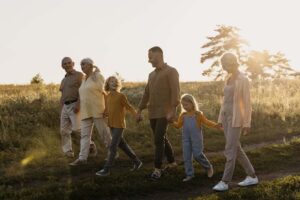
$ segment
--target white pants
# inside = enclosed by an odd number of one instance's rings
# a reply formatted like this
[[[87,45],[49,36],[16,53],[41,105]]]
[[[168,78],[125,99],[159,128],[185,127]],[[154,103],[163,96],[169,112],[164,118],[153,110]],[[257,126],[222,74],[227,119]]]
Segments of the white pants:
[[[62,111],[61,112],[60,123],[61,143],[63,152],[65,153],[69,151],[72,151],[72,144],[71,133],[74,132],[78,134],[80,133],[80,113],[74,113],[73,110],[75,106],[76,103],[72,103],[68,105],[63,105]]]
[[[109,128],[106,123],[104,118],[88,118],[81,121],[81,131],[80,150],[79,159],[82,160],[86,160],[88,157],[90,144],[92,135],[93,127],[95,125],[102,141],[108,150],[111,142],[111,136]]]

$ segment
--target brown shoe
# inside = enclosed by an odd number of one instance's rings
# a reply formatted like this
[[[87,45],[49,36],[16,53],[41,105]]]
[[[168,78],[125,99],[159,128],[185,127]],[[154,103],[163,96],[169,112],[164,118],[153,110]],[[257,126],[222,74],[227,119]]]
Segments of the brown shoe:
[[[74,166],[83,165],[87,164],[87,160],[83,160],[77,159],[73,162],[71,163],[69,163],[69,165]]]
[[[73,158],[74,156],[74,152],[73,151],[69,151],[63,154],[65,155],[65,156],[69,158]]]

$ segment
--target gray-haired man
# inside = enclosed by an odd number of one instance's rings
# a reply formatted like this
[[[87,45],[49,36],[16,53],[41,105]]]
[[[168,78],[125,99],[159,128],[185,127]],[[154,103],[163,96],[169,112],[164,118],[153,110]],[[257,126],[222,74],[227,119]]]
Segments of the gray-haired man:
[[[63,69],[65,70],[66,74],[62,81],[59,89],[62,93],[60,101],[62,107],[60,121],[60,129],[62,144],[62,149],[64,153],[67,157],[74,157],[74,153],[72,147],[72,140],[71,136],[72,132],[76,134],[80,135],[80,121],[81,123],[80,114],[80,108],[79,95],[78,90],[82,82],[83,74],[79,72],[74,69],[74,63],[70,57],[63,57],[61,64]],[[92,155],[97,155],[97,150],[94,142],[91,142],[90,151]]]

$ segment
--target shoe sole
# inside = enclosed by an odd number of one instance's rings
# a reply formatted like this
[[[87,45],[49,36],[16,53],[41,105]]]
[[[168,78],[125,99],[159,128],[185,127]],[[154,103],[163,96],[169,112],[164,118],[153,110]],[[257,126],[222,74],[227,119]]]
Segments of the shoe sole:
[[[242,185],[238,184],[238,186],[243,187],[253,186],[259,184],[257,183],[252,183],[254,184]]]
[[[79,166],[88,165],[86,163],[84,164],[68,164],[71,166]]]
[[[159,178],[150,177],[149,179],[152,181],[159,181],[161,179]]]
[[[110,173],[106,174],[102,175],[104,174],[97,174],[97,173],[94,175],[101,177],[105,177],[110,175]]]
[[[224,192],[229,190],[230,189],[222,190],[213,189],[213,191],[218,192]]]

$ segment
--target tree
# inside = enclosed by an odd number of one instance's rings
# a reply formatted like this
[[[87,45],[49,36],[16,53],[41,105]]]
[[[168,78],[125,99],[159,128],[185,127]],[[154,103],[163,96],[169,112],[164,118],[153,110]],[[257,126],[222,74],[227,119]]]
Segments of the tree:
[[[246,71],[249,75],[249,76],[252,80],[263,79],[272,78],[270,79],[286,77],[290,75],[295,71],[290,67],[289,62],[285,57],[284,53],[278,52],[276,54],[272,54],[266,50],[262,50],[264,51],[251,51],[248,56],[247,60],[245,63],[246,67]]]
[[[234,52],[238,57],[241,63],[245,62],[246,53],[243,49],[243,47],[248,45],[248,42],[246,40],[242,39],[238,32],[240,30],[236,27],[230,26],[218,25],[214,31],[218,34],[207,38],[209,41],[201,47],[209,50],[201,54],[201,64],[209,60],[212,60],[212,63],[209,68],[203,71],[202,75],[207,76],[215,76],[215,81],[223,77],[224,73],[220,65],[219,60],[220,56],[224,53],[228,51]]]
[[[294,70],[290,66],[288,60],[283,53],[279,52],[275,54],[271,54],[268,50],[258,51],[253,50],[249,52],[244,50],[248,43],[246,40],[242,39],[238,32],[240,31],[237,27],[220,25],[213,31],[217,31],[217,35],[213,36],[207,38],[209,41],[201,47],[204,48],[209,48],[207,52],[201,54],[201,63],[207,62],[209,60],[213,61],[209,68],[203,71],[202,75],[207,76],[213,76],[215,80],[223,79],[224,75],[224,71],[223,71],[219,61],[220,57],[226,52],[230,51],[236,54],[241,65],[244,69],[251,79],[263,79],[272,78],[270,79],[286,77],[293,74]]]
[[[43,84],[44,82],[44,81],[39,73],[35,75],[31,80],[30,84]]]

